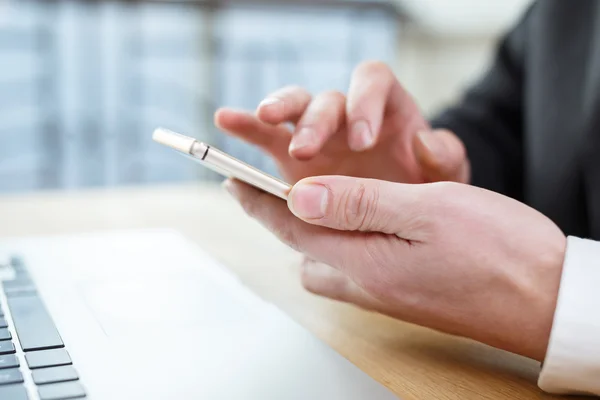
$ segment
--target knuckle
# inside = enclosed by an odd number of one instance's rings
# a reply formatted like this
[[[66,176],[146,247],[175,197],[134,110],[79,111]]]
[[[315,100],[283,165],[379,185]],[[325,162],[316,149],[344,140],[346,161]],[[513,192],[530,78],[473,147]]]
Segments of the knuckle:
[[[338,203],[336,214],[341,223],[351,230],[367,230],[372,228],[377,205],[379,197],[379,191],[375,188],[368,190],[363,183],[344,191]]]
[[[284,100],[284,107],[287,113],[295,114],[298,113],[303,113],[310,102],[311,97],[307,90],[299,86],[290,86],[288,89],[288,94]]]
[[[310,267],[304,267],[301,271],[301,282],[303,287],[308,291],[314,294],[336,300],[342,301],[346,301],[349,284],[349,279],[343,275],[332,270],[332,268],[328,266],[315,264]]]
[[[382,62],[378,61],[369,61],[359,65],[356,69],[352,78],[351,89],[351,94],[347,106],[347,111],[350,123],[363,119],[368,116],[368,109],[378,113],[383,111],[390,87],[397,81],[393,72],[389,66]]]
[[[299,85],[289,85],[280,90],[282,91],[280,92],[287,93],[298,93],[303,94],[307,93],[306,89],[303,87]]]
[[[454,152],[453,156],[453,160],[452,160],[455,165],[453,165],[457,168],[461,166],[464,162],[467,156],[467,154],[465,146],[462,141],[458,140],[455,140],[455,145],[453,150]]]
[[[320,98],[326,101],[331,102],[331,101],[338,102],[345,102],[346,98],[344,94],[339,91],[333,90],[329,90],[331,91],[326,91],[322,93],[321,92]]]
[[[441,181],[430,184],[427,191],[423,197],[422,203],[422,215],[438,215],[447,214],[451,215],[455,213],[457,207],[463,206],[463,198],[465,197],[461,190],[464,185],[451,181]],[[430,228],[438,225],[436,217],[428,220]]]
[[[283,102],[285,112],[293,112],[298,108],[302,107],[304,103],[310,100],[310,93],[304,88],[298,85],[288,85],[274,92],[268,96],[273,98],[278,99]]]
[[[360,285],[363,289],[367,293],[376,298],[381,298],[385,295],[387,287],[386,282],[381,279],[378,275],[372,274],[365,274],[360,277]]]
[[[301,283],[303,288],[309,292],[318,295],[320,294],[317,289],[317,288],[314,287],[314,284],[311,276],[306,273],[304,269],[303,269],[301,273]]]
[[[338,91],[328,91],[320,94],[312,103],[309,108],[309,112],[305,114],[305,118],[301,123],[306,124],[323,125],[324,128],[329,129],[336,129],[341,122],[341,119],[345,117],[345,111],[346,99],[345,95]]]
[[[283,88],[280,92],[280,97],[284,100],[296,100],[296,101],[310,97],[309,92],[304,88],[298,85],[291,85]]]
[[[459,161],[458,162],[462,165],[465,161],[467,158],[467,152],[466,147],[462,140],[461,141],[458,137],[454,137],[456,138],[457,146],[457,157]]]
[[[259,202],[254,199],[246,199],[241,201],[241,205],[246,214],[251,217],[255,217],[255,216],[259,215],[259,210],[260,206]]]
[[[376,60],[372,60],[370,61],[366,61],[362,63],[356,68],[355,73],[357,75],[393,75],[391,68],[384,62]]]
[[[337,91],[329,91],[319,94],[310,104],[297,125],[298,131],[304,128],[309,128],[315,130],[318,136],[326,135],[337,130],[345,114],[344,111],[346,99],[344,95]]]
[[[446,129],[439,129],[438,133],[445,141],[447,143],[447,147],[450,151],[452,160],[451,161],[456,163],[460,165],[466,159],[467,155],[466,147],[461,139],[455,134],[451,131]]]
[[[320,290],[319,280],[314,278],[315,276],[311,269],[304,266],[301,270],[301,283],[304,288],[308,291],[314,294],[321,295],[323,290]]]
[[[450,181],[443,181],[439,182],[431,183],[430,188],[435,189],[429,195],[435,199],[440,199],[455,191],[461,189],[462,185],[458,183]]]
[[[281,228],[276,228],[274,233],[278,239],[292,249],[296,251],[300,251],[300,248],[298,236],[294,230],[290,227],[283,227]]]
[[[257,219],[261,220],[266,211],[269,212],[265,208],[265,198],[266,194],[261,192],[256,195],[252,196],[244,196],[240,201],[242,207],[246,214],[251,217]]]

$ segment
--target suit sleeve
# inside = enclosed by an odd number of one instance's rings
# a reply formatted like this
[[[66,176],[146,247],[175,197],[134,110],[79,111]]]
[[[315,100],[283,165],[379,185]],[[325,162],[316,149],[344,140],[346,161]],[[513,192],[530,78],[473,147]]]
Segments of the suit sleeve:
[[[445,111],[431,122],[433,128],[446,128],[458,135],[465,144],[472,168],[471,184],[482,187],[523,201],[523,181],[524,169],[523,154],[524,88],[526,56],[528,43],[528,29],[535,12],[535,3],[528,10],[515,27],[499,43],[491,66],[485,75],[466,92],[462,100],[455,106]]]

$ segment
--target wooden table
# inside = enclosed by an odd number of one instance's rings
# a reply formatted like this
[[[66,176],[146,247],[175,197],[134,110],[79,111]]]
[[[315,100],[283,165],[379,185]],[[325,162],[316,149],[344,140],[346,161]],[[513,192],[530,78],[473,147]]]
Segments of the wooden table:
[[[407,324],[314,296],[304,291],[299,282],[298,269],[300,256],[283,246],[254,221],[248,218],[219,186],[191,185],[74,192],[50,192],[0,197],[0,237],[83,232],[116,229],[170,227],[183,232],[240,276],[245,283],[262,297],[273,302],[366,372],[390,388],[403,399],[543,399],[552,397],[541,393],[536,385],[539,363],[476,343]]]

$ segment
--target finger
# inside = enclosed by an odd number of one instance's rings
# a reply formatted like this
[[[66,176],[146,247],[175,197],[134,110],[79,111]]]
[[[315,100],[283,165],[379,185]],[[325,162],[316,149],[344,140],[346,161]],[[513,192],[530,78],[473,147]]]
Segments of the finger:
[[[260,121],[253,115],[248,112],[230,109],[219,109],[215,114],[215,125],[220,129],[240,139],[259,147],[265,151],[273,154],[280,153],[283,149],[287,155],[287,148],[289,144],[290,137],[289,132],[282,128],[266,124]]]
[[[311,100],[311,96],[309,92],[302,88],[297,86],[288,86],[269,95],[259,104],[256,115],[262,121],[269,124],[276,125],[286,122],[296,123],[300,119]]]
[[[306,262],[302,265],[301,272],[301,278],[303,287],[312,293],[322,296],[341,301],[350,301],[350,297],[349,293],[352,289],[352,283],[350,279],[340,271],[327,265],[313,261],[311,262]]]
[[[289,210],[286,203],[280,199],[236,180],[226,180],[225,187],[229,192],[242,206],[246,213],[257,220],[277,237],[281,241],[292,248],[316,260],[340,268],[345,266],[359,258],[355,253],[362,247],[358,244],[364,239],[352,232],[341,232],[309,224],[295,217]],[[337,251],[330,251],[333,247]]]
[[[288,202],[290,209],[297,217],[309,223],[339,230],[351,231],[378,232],[396,235],[409,241],[421,241],[425,239],[427,222],[426,203],[427,198],[425,185],[408,185],[377,180],[336,176],[305,178],[292,187]]]
[[[293,137],[289,149],[290,155],[298,159],[309,159],[317,154],[330,137],[334,135],[341,127],[345,121],[345,109],[346,97],[340,92],[330,91],[332,92],[326,92],[316,97],[313,102],[309,105],[297,126],[296,132]]]
[[[464,144],[455,134],[447,130],[423,131],[416,135],[414,141],[414,148],[415,154],[427,181],[431,182],[444,181],[454,181],[462,183],[468,183],[470,173],[470,169]]]
[[[305,255],[304,255],[302,263],[302,265],[312,263],[316,263],[317,261]]]
[[[301,275],[302,285],[308,291],[319,296],[326,297],[330,299],[354,304],[365,309],[374,310],[378,308],[379,302],[371,296],[361,287],[344,273],[336,268],[317,262],[307,262],[302,266]]]
[[[395,113],[400,111],[403,103],[408,96],[389,67],[383,63],[377,62],[368,62],[362,64],[354,71],[348,95],[347,108],[347,121],[349,132],[348,142],[351,149],[355,151],[361,151],[369,149],[376,143],[385,115]]]

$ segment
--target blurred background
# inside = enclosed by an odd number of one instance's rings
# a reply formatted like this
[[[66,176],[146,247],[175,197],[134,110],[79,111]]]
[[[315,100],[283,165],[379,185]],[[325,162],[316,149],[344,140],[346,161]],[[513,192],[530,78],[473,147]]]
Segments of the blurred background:
[[[527,6],[529,0],[401,0],[393,1],[341,0],[102,1],[0,0],[0,192],[24,192],[38,190],[141,185],[217,178],[211,172],[151,142],[151,131],[159,125],[202,139],[258,167],[275,174],[274,166],[253,148],[221,134],[212,126],[212,114],[223,105],[253,109],[268,92],[291,83],[301,85],[314,92],[330,89],[346,91],[353,68],[363,60],[378,59],[389,63],[429,116],[449,103],[487,66],[495,42]]]

